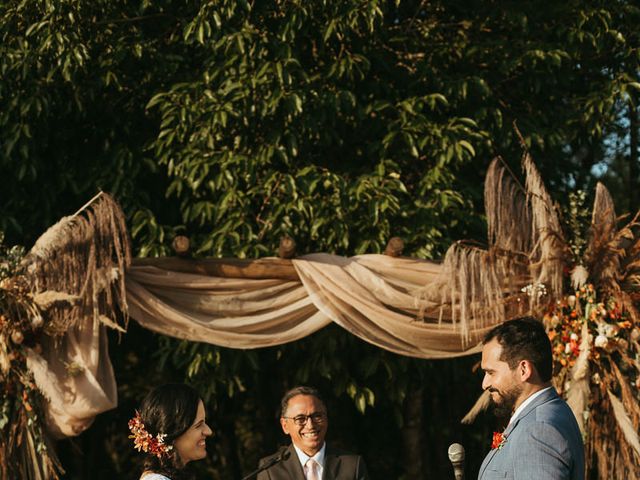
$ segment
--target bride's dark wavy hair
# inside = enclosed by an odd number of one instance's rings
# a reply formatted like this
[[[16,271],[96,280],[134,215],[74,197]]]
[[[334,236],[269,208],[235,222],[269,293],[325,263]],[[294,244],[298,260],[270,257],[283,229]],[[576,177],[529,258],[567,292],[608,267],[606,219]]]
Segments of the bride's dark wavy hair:
[[[199,394],[191,387],[183,384],[166,384],[156,388],[146,395],[140,406],[139,413],[146,430],[153,436],[160,434],[165,434],[164,443],[168,445],[173,445],[175,440],[188,430],[194,423],[200,398]],[[181,461],[176,448],[172,448],[168,453],[160,458],[148,453],[144,463],[144,470],[149,471],[167,476],[173,480],[179,480],[189,478],[188,473]]]

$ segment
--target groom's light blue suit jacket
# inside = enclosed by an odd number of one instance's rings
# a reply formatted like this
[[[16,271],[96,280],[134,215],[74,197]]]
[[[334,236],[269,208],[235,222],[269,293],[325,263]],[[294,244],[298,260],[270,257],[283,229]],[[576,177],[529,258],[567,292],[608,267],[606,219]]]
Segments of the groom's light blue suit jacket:
[[[491,450],[481,464],[478,480],[510,479],[519,480],[584,480],[584,450],[582,437],[573,413],[564,400],[560,398],[553,387],[533,400],[506,429],[503,434],[505,439],[502,448]]]

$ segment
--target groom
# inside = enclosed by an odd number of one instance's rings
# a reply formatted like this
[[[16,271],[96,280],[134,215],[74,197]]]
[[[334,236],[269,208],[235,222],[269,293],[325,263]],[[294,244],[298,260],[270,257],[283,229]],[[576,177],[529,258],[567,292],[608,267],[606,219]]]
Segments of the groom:
[[[552,367],[552,357],[551,344],[542,324],[533,318],[525,317],[506,322],[492,329],[484,338],[481,366],[485,373],[481,388],[489,391],[496,415],[501,416],[511,415],[509,423],[502,435],[495,433],[492,448],[484,460],[478,476],[478,480],[501,479],[532,480],[584,480],[584,451],[582,437],[573,413],[551,385]]]

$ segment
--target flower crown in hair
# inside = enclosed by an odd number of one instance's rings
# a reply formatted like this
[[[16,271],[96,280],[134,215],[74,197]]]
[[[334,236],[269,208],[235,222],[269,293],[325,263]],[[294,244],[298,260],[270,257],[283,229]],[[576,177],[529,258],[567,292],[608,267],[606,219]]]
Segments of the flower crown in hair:
[[[139,451],[149,453],[161,458],[174,448],[172,445],[168,445],[164,443],[164,438],[168,435],[159,433],[154,437],[147,431],[138,411],[136,411],[135,417],[128,421],[128,426],[132,434],[128,436],[134,440],[134,447]]]

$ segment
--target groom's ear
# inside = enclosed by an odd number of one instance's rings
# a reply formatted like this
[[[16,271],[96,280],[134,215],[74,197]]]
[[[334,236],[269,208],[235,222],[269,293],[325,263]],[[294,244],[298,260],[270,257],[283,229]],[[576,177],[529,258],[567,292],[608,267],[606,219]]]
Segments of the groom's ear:
[[[519,362],[516,370],[519,377],[520,381],[525,382],[529,380],[534,376],[536,371],[535,367],[531,361],[524,359]]]

